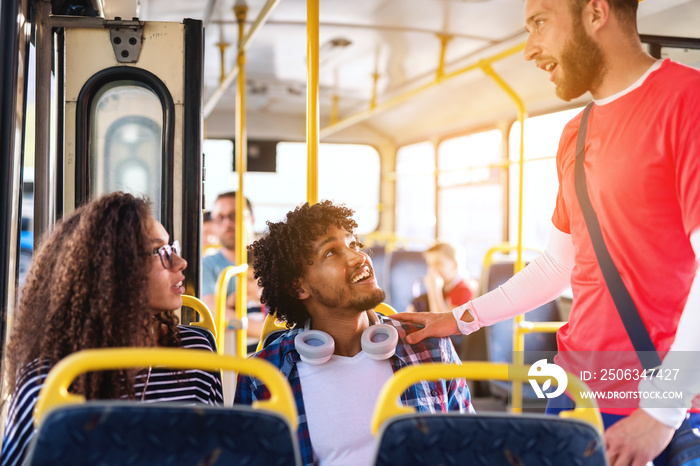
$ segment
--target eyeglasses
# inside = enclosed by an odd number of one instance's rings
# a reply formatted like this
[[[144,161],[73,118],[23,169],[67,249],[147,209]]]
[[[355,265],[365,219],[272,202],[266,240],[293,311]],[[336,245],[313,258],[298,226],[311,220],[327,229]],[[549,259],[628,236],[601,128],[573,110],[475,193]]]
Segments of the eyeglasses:
[[[181,251],[179,241],[175,240],[171,245],[166,244],[158,248],[153,249],[153,256],[159,256],[162,266],[166,269],[171,268],[173,263],[172,256],[174,254],[181,256]]]
[[[223,215],[213,216],[212,219],[215,223],[220,224],[224,222],[224,220],[228,220],[229,222],[234,223],[236,222],[236,214],[235,212],[227,215]],[[245,210],[244,211],[244,218],[250,218],[251,214],[247,209]]]

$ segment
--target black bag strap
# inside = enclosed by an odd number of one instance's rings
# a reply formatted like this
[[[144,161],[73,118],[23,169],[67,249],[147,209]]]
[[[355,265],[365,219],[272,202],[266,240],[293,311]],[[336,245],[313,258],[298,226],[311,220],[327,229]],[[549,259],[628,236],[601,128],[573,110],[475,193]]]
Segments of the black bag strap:
[[[585,152],[585,144],[589,115],[594,102],[590,102],[584,110],[579,128],[576,151],[575,170],[575,188],[579,203],[593,244],[594,250],[606,283],[627,333],[634,347],[640,361],[644,369],[652,369],[660,365],[661,361],[649,334],[629,293],[625,286],[605,244],[597,217],[589,199],[586,183],[584,164]]]

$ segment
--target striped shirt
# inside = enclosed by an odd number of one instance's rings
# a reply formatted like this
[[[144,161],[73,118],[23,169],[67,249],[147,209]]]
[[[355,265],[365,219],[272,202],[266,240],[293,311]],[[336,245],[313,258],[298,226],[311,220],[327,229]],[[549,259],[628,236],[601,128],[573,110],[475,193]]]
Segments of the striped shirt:
[[[158,402],[174,402],[190,405],[196,404],[223,405],[222,387],[219,373],[211,373],[200,370],[188,370],[180,371],[163,368],[155,368],[148,370],[142,370],[136,376],[134,388],[136,399],[149,403]],[[17,381],[17,389],[10,403],[0,458],[0,466],[12,466],[21,464],[29,444],[35,432],[32,416],[38,395],[51,368],[46,361],[34,360],[23,369]],[[178,326],[182,348],[215,351],[215,345],[211,336],[199,329],[185,326]],[[146,385],[145,395],[142,393]]]
[[[280,369],[290,382],[298,413],[299,426],[297,433],[303,464],[312,465],[316,462],[305,411],[301,384],[297,364],[300,360],[300,354],[295,350],[294,337],[304,329],[296,328],[284,333],[258,353],[252,356],[267,360]],[[415,407],[419,412],[445,412],[449,411],[465,413],[473,412],[470,401],[470,394],[465,379],[452,379],[454,380],[422,381],[408,388],[401,397],[402,404]],[[416,326],[399,322],[381,316],[382,322],[392,324],[397,328],[399,339],[395,354],[389,360],[394,373],[404,367],[424,363],[445,363],[462,364],[449,338],[429,338],[410,346],[405,340],[407,334],[417,330]],[[239,376],[235,398],[235,404],[251,405],[253,401],[268,399],[270,394],[266,387],[258,380],[247,376]],[[377,400],[366,400],[373,405]],[[328,387],[332,390],[332,380]]]

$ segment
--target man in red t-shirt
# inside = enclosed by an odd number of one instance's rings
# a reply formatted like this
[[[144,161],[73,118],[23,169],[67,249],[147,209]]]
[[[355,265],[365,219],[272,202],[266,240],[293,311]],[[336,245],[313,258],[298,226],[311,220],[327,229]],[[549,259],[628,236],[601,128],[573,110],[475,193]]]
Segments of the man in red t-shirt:
[[[525,22],[529,36],[524,56],[548,73],[559,97],[568,101],[590,92],[595,102],[590,115],[585,146],[585,170],[590,201],[596,213],[607,248],[655,346],[662,356],[670,350],[661,367],[669,368],[682,352],[700,351],[697,330],[700,326],[700,281],[696,274],[700,252],[700,71],[669,61],[657,61],[643,50],[636,28],[637,0],[525,0]],[[558,333],[558,363],[570,370],[592,353],[595,364],[607,357],[611,369],[629,369],[630,376],[638,365],[632,345],[602,275],[574,188],[574,164],[580,114],[564,128],[557,155],[559,188],[550,239],[544,253],[499,288],[445,314],[400,314],[395,318],[427,326],[407,340],[412,343],[426,337],[471,332],[535,308],[556,297],[571,284],[574,298],[568,323]],[[689,400],[699,391],[700,369],[682,371],[674,381],[637,377],[640,396],[653,391],[682,390],[683,398],[638,402],[638,398],[612,407],[601,404],[608,455],[613,466],[642,465],[660,455],[685,416]],[[606,390],[614,388],[620,371],[604,372],[599,366],[598,380],[590,382]],[[700,414],[690,414],[691,425],[700,425]]]

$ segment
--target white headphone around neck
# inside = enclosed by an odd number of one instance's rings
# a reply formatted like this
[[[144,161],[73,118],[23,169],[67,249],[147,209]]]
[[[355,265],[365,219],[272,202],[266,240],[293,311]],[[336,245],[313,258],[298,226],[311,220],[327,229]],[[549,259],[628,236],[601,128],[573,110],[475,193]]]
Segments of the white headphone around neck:
[[[395,327],[391,325],[378,323],[379,319],[373,310],[368,310],[367,314],[371,324],[363,333],[361,337],[362,350],[372,359],[383,360],[390,358],[394,354],[398,339],[398,333]],[[304,330],[295,337],[295,346],[301,357],[302,362],[314,365],[319,365],[328,361],[334,353],[335,345],[333,338],[328,333],[318,330],[310,330],[310,319],[307,319]]]

